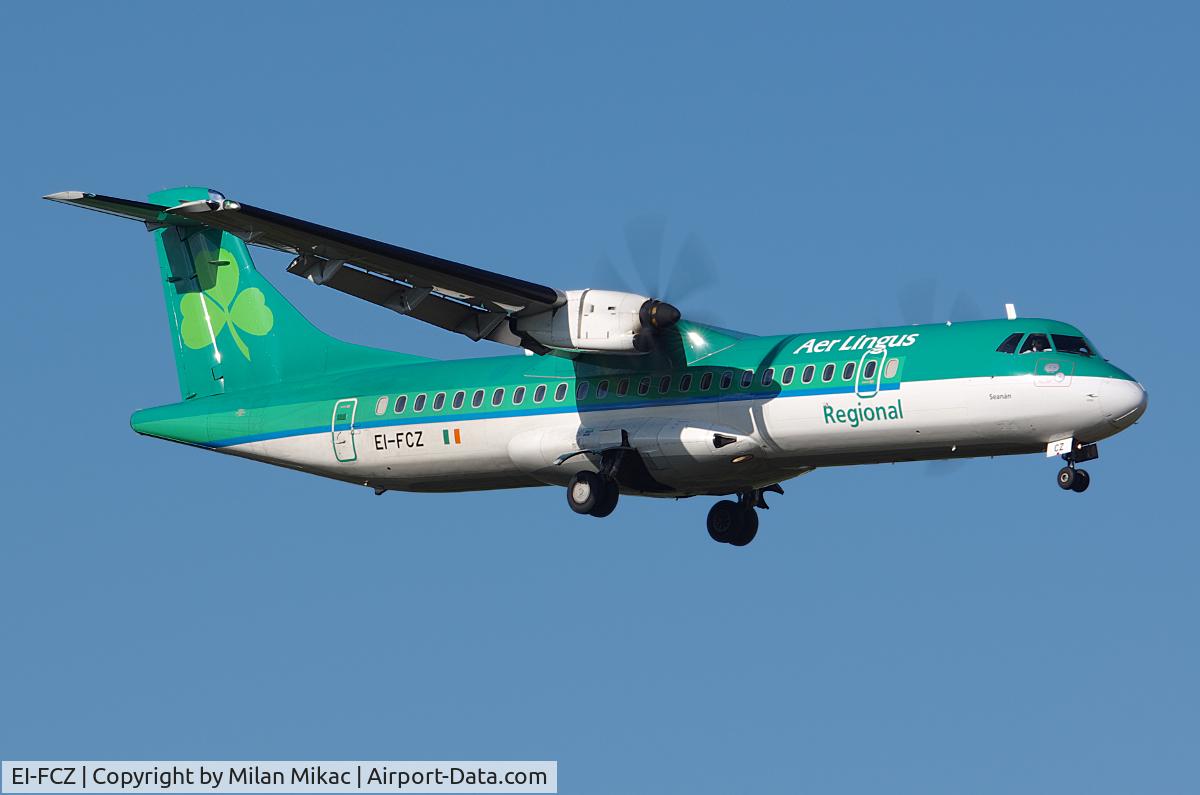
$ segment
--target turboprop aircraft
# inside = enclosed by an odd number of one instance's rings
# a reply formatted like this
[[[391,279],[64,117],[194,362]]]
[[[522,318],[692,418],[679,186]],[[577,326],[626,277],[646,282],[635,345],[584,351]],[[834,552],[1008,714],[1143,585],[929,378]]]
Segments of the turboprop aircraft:
[[[135,432],[365,486],[376,491],[447,492],[549,485],[563,487],[571,510],[600,518],[612,514],[621,494],[659,497],[723,496],[708,513],[707,530],[715,541],[742,547],[754,539],[767,492],[782,493],[781,482],[823,467],[1033,453],[1064,459],[1057,482],[1064,491],[1085,492],[1091,477],[1076,465],[1098,457],[1097,443],[1134,424],[1146,409],[1147,393],[1135,379],[1103,358],[1078,328],[1055,320],[1018,318],[1010,307],[1007,319],[753,336],[694,322],[660,297],[598,288],[566,291],[431,256],[234,201],[209,188],[183,187],[154,193],[144,202],[70,190],[44,198],[140,221],[154,238],[182,399],[177,403],[136,411],[130,421]],[[248,244],[294,254],[287,272],[452,332],[522,349],[524,354],[446,362],[342,342],[314,328],[253,266]]]

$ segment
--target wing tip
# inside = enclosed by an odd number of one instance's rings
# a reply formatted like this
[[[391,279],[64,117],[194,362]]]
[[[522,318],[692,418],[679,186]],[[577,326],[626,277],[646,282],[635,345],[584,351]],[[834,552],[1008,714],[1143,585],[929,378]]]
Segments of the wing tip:
[[[78,191],[62,191],[45,195],[42,198],[49,200],[63,202],[77,201],[90,195],[84,192]]]

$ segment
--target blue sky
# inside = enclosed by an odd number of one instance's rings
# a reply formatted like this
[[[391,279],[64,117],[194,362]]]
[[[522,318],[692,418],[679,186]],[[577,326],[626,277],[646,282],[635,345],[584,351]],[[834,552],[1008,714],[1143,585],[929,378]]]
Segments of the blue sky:
[[[5,523],[0,535],[0,757],[8,759],[559,759],[561,792],[1186,792],[1200,779],[1200,648],[1191,448],[1195,439],[1194,313],[1200,201],[1199,15],[1191,4],[692,4],[186,5],[7,7],[0,205],[7,230]],[[974,461],[942,471],[916,464],[820,471],[784,486],[750,548],[713,545],[702,526],[710,501],[625,500],[606,522],[570,514],[559,489],[456,495],[385,495],[138,437],[127,428],[131,411],[178,398],[150,239],[135,225],[41,202],[42,193],[77,188],[134,197],[187,183],[212,185],[233,198],[562,288],[588,287],[601,252],[621,262],[623,223],[648,210],[667,213],[674,241],[694,230],[710,244],[723,279],[697,302],[732,327],[770,334],[901,321],[896,294],[914,279],[937,279],[939,318],[962,290],[994,316],[1011,300],[1022,314],[1073,321],[1151,390],[1150,412],[1135,429],[1103,444],[1087,495],[1064,494],[1052,484],[1056,464],[1038,457]],[[445,358],[499,353],[286,276],[286,257],[259,252],[256,263],[319,326],[347,339]]]

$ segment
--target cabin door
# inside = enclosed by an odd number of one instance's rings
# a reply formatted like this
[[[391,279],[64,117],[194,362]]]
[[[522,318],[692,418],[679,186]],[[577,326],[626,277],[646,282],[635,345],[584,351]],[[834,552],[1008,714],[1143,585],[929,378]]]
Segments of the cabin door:
[[[357,459],[355,443],[354,420],[356,410],[357,398],[338,400],[334,406],[331,427],[332,445],[336,460],[340,462],[351,462]]]

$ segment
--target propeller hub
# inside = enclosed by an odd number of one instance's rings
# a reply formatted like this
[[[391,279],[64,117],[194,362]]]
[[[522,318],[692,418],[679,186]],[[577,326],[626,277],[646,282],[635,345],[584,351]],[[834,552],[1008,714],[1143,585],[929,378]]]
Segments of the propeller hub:
[[[666,302],[655,299],[648,299],[641,307],[639,313],[642,324],[644,328],[656,330],[663,330],[672,326],[681,319],[681,313],[676,307]]]

